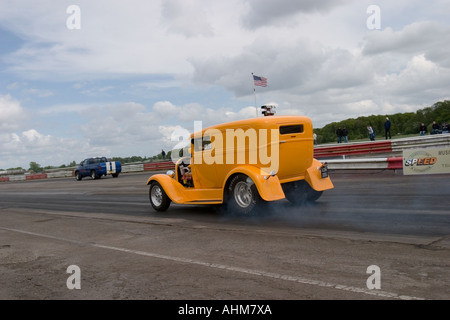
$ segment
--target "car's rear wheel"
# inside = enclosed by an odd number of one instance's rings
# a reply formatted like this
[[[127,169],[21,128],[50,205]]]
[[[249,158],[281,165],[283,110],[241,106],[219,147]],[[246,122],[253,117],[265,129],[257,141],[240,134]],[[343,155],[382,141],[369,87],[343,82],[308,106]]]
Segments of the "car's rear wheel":
[[[283,190],[288,201],[295,205],[300,205],[306,202],[307,199],[306,188],[307,183],[303,180],[299,181],[298,181],[287,183],[282,185]]]
[[[251,178],[243,174],[237,174],[231,181],[228,188],[227,201],[227,206],[228,212],[233,213],[240,215],[248,215],[253,214],[256,210],[257,206],[262,202],[262,200],[254,183]]]
[[[153,181],[150,185],[149,192],[149,199],[152,206],[156,211],[166,211],[169,207],[171,203],[171,200],[167,195],[162,187],[157,181]]]
[[[304,180],[297,181],[288,183],[282,185],[286,198],[288,201],[295,205],[299,205],[303,204],[307,202],[312,202],[318,199],[322,195],[322,191],[316,191]]]
[[[91,178],[93,179],[97,179],[97,176],[95,170],[91,170],[90,175]]]
[[[313,202],[319,199],[320,197],[323,193],[323,191],[317,191],[312,188],[308,185],[307,198],[308,201]]]

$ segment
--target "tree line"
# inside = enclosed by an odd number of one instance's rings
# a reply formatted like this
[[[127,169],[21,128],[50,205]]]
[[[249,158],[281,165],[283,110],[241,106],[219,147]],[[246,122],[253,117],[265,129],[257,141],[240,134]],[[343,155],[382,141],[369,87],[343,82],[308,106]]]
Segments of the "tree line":
[[[322,128],[313,129],[317,136],[317,144],[324,143],[336,142],[336,132],[339,127],[348,129],[348,136],[349,140],[367,139],[368,135],[367,126],[370,125],[375,129],[377,136],[384,135],[384,124],[387,116],[392,123],[391,128],[391,132],[392,136],[399,135],[419,134],[419,128],[422,122],[427,126],[428,132],[431,132],[432,121],[435,121],[439,124],[450,122],[450,100],[445,100],[436,103],[430,107],[426,107],[415,112],[400,113],[381,115],[373,115],[347,119],[339,122],[335,122],[328,124]]]

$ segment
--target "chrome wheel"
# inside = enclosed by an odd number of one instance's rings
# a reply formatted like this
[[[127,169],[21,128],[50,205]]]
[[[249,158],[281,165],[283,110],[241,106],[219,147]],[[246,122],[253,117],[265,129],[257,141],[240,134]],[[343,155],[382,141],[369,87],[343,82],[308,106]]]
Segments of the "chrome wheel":
[[[163,201],[163,195],[161,187],[158,185],[154,185],[151,189],[151,200],[154,205],[158,207],[161,206],[161,205]]]
[[[256,211],[255,209],[263,202],[254,183],[251,178],[243,174],[236,174],[232,179],[229,184],[228,188],[228,192],[224,198],[224,203],[227,207],[227,211],[230,213],[240,215],[253,215]]]
[[[240,181],[235,185],[234,192],[234,197],[236,202],[240,207],[245,208],[246,208],[252,204],[253,196],[252,191],[249,184],[248,184],[244,181]]]
[[[168,197],[163,188],[157,181],[152,181],[150,185],[149,194],[149,196],[150,202],[153,208],[157,211],[166,211],[169,207],[171,203],[171,199]]]

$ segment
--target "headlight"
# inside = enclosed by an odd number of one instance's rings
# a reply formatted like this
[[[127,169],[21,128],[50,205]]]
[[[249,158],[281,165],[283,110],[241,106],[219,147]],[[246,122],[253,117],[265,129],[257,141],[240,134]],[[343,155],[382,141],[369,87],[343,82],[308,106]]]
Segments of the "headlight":
[[[176,177],[175,176],[175,172],[172,170],[170,170],[165,173],[172,178]]]
[[[328,176],[328,169],[326,164],[323,164],[321,168],[320,167],[321,174],[321,178],[327,178]]]

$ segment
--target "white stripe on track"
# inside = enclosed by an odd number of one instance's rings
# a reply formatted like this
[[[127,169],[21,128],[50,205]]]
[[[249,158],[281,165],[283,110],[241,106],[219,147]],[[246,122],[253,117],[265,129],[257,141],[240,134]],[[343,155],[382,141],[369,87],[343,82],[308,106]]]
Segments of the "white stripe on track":
[[[426,300],[423,298],[409,296],[378,290],[373,290],[362,288],[337,284],[295,276],[292,276],[252,269],[243,268],[219,264],[211,263],[185,258],[158,254],[154,253],[111,246],[94,243],[89,243],[48,235],[22,230],[0,227],[1,230],[3,230],[36,236],[38,237],[50,239],[67,242],[80,245],[88,245],[94,247],[122,252],[166,260],[177,262],[204,266],[206,267],[241,273],[288,281],[322,287],[331,288],[339,290],[348,291],[356,293],[361,293],[386,298],[406,300]]]

